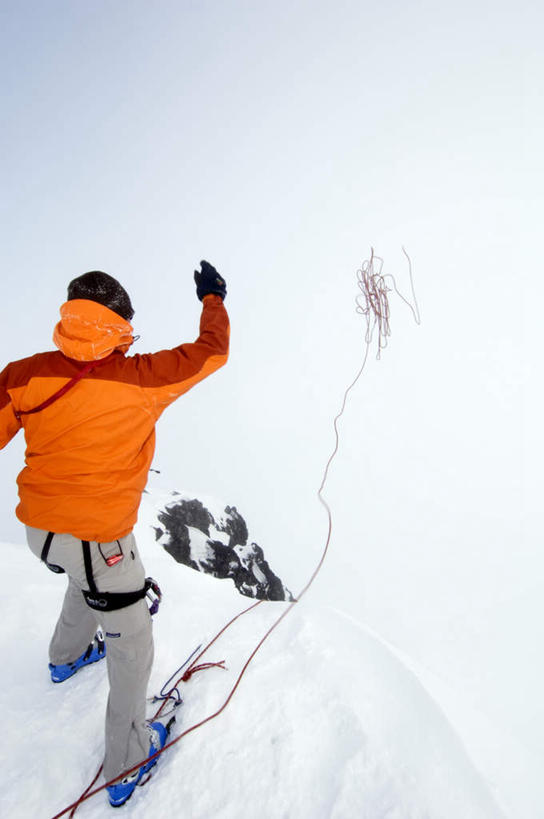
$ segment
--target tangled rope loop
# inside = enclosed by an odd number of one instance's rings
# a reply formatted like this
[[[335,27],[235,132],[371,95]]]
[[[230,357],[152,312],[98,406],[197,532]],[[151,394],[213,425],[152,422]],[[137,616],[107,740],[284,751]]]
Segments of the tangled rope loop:
[[[380,359],[382,349],[387,347],[387,339],[391,335],[388,293],[394,290],[411,309],[416,323],[420,325],[420,316],[414,289],[410,258],[403,247],[403,251],[408,261],[413,303],[407,300],[398,290],[394,277],[390,274],[383,275],[383,259],[375,255],[372,247],[370,259],[365,261],[357,272],[357,283],[361,292],[356,298],[357,312],[365,317],[366,323],[365,342],[370,345],[377,327],[378,333],[376,358]],[[391,281],[391,286],[387,286],[387,280]]]
[[[181,678],[182,682],[188,682],[192,675],[197,672],[207,670],[211,668],[217,667],[226,670],[225,661],[223,660],[219,662],[208,662],[197,665],[192,666],[185,672]]]

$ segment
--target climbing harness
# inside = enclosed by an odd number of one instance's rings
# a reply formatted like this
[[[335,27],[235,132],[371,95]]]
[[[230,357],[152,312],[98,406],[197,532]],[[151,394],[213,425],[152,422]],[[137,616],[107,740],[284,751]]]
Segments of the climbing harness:
[[[89,589],[81,591],[87,603],[92,609],[100,611],[112,611],[127,607],[141,599],[147,597],[151,604],[149,610],[151,615],[157,614],[162,597],[162,593],[158,584],[152,577],[145,578],[144,588],[130,592],[99,592],[94,579],[90,546],[90,542],[81,540],[86,577]],[[48,561],[48,556],[54,536],[54,532],[48,532],[41,553],[40,557],[50,571],[57,573],[65,573],[65,569]],[[105,559],[106,563],[111,566],[116,564],[122,557],[122,553]]]
[[[89,590],[82,590],[83,595],[87,603],[92,609],[100,611],[112,611],[121,609],[133,604],[146,596],[151,584],[147,585],[147,581],[141,589],[130,592],[99,592],[95,582],[92,567],[92,561],[89,541],[82,540],[83,557],[86,577]]]

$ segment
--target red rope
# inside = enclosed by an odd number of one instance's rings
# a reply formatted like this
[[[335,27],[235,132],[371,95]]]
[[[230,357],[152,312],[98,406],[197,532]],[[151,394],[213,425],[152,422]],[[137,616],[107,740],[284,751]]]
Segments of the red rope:
[[[367,341],[363,363],[354,380],[346,390],[341,409],[334,421],[334,426],[336,439],[334,449],[326,464],[318,495],[319,499],[326,509],[328,517],[328,529],[325,545],[319,561],[310,578],[297,597],[273,623],[260,640],[248,657],[227,697],[219,709],[187,729],[147,760],[143,760],[105,784],[91,790],[101,771],[101,767],[90,785],[77,801],[51,818],[58,819],[70,811],[70,819],[80,804],[115,782],[141,767],[145,762],[155,758],[174,745],[184,737],[216,718],[226,709],[233,697],[249,665],[262,646],[273,632],[312,585],[324,562],[329,548],[332,531],[332,516],[330,508],[321,495],[325,484],[330,466],[337,453],[339,444],[339,436],[337,424],[345,409],[348,394],[355,385],[364,369],[368,355],[369,342]],[[238,619],[264,602],[260,600],[237,614],[221,629],[199,654],[172,688],[187,680],[197,671],[213,667],[224,667],[224,661],[217,663],[204,663],[199,666],[198,661],[230,626]],[[165,699],[152,719],[157,718],[166,704]]]
[[[320,487],[317,493],[319,500],[326,509],[328,520],[328,528],[325,544],[320,558],[310,578],[297,597],[272,624],[262,637],[248,657],[227,697],[219,709],[187,729],[147,760],[143,760],[114,779],[95,789],[91,790],[101,771],[100,769],[90,785],[77,801],[56,815],[51,819],[59,819],[69,811],[71,818],[80,804],[118,780],[120,776],[125,776],[141,767],[146,762],[157,757],[189,734],[216,718],[226,709],[233,697],[248,667],[261,647],[312,585],[323,565],[329,549],[332,532],[332,511],[323,496],[323,490],[326,483],[330,466],[337,454],[339,447],[338,421],[343,415],[349,394],[358,381],[365,368],[373,333],[367,331],[365,342],[365,350],[362,364],[354,379],[345,391],[341,408],[334,420],[335,445],[325,467]],[[193,673],[213,667],[224,667],[224,661],[217,663],[204,663],[197,665],[199,660],[226,630],[238,619],[264,602],[261,600],[235,615],[216,635],[199,654],[173,687],[189,680]],[[415,312],[411,304],[401,296],[411,308],[418,324],[419,322],[419,312],[416,305]],[[366,311],[369,316],[376,313],[369,297],[367,303],[370,308]],[[165,699],[153,719],[157,718],[166,704]],[[410,278],[414,300],[415,294],[413,287],[412,272],[410,267]],[[371,269],[373,258],[373,252],[368,264]],[[409,257],[403,249],[410,263]],[[396,292],[401,295],[395,286]]]
[[[73,817],[80,804],[95,793],[107,787],[107,784],[111,784],[119,779],[119,776],[114,780],[100,787],[92,793],[90,792],[100,775],[103,769],[103,765],[100,765],[98,771],[90,784],[75,803],[67,808],[61,813],[56,815],[57,817],[61,816],[69,810],[71,810],[69,819]],[[190,679],[193,674],[202,671],[215,667],[221,668],[225,670],[225,661],[215,662],[210,662],[190,666],[173,688],[180,684],[181,681],[186,682]],[[126,771],[122,776],[126,776],[131,772],[141,767],[142,763],[139,763],[132,768]],[[155,719],[163,708],[166,701],[165,700],[151,721]],[[155,755],[157,756],[165,749],[163,748]]]
[[[344,409],[348,392],[354,385],[361,374],[364,367],[364,363],[355,380],[346,391],[341,411],[335,420],[336,440],[336,446],[325,467],[324,478],[318,493],[320,499],[327,509],[328,517],[328,529],[325,547],[315,570],[307,583],[298,596],[273,623],[260,640],[248,657],[227,697],[219,709],[205,718],[184,731],[147,760],[143,760],[110,781],[91,791],[101,771],[100,769],[90,785],[77,801],[56,815],[51,819],[59,819],[69,811],[71,819],[80,804],[106,788],[123,777],[140,768],[145,762],[155,758],[174,745],[184,737],[216,718],[226,709],[233,697],[249,665],[264,643],[311,586],[322,566],[329,548],[332,531],[332,517],[330,509],[322,498],[321,494],[330,464],[338,449],[338,433],[336,424]],[[265,601],[261,600],[237,614],[221,629],[199,654],[172,688],[191,678],[193,673],[213,667],[224,667],[224,661],[217,663],[205,663],[198,665],[198,661],[230,626],[237,620],[260,605]],[[168,700],[164,700],[153,718],[157,718]],[[365,356],[365,363],[368,351],[368,344]]]
[[[101,765],[91,783],[76,801],[68,806],[62,811],[56,814],[52,819],[58,819],[70,811],[69,819],[72,819],[78,807],[85,801],[95,794],[117,781],[120,777],[124,777],[144,764],[147,760],[142,760],[130,769],[117,776],[116,779],[106,783],[93,791],[92,788],[102,772],[103,766]],[[197,670],[195,667],[203,656],[208,650],[230,626],[245,614],[256,608],[265,601],[260,600],[241,611],[228,621],[196,657],[186,671],[177,681],[172,688],[174,688],[182,682],[184,677],[188,672],[190,677]],[[195,729],[208,720],[206,718],[203,722],[191,727],[181,734],[175,741]],[[158,717],[168,701],[164,700],[155,714],[152,718],[151,722]],[[174,743],[169,743],[162,748],[155,756],[157,756]],[[209,668],[216,665],[221,667],[221,663],[215,664],[206,664]]]
[[[190,668],[185,672],[181,678],[181,681],[188,682],[192,675],[197,672],[207,670],[213,667],[219,667],[226,671],[225,662],[224,660],[219,662],[210,662],[201,664]]]
[[[123,777],[138,769],[144,764],[152,759],[158,758],[163,752],[170,748],[186,736],[219,716],[227,707],[234,695],[249,665],[258,651],[274,630],[291,610],[297,601],[295,599],[266,632],[249,656],[245,663],[227,697],[218,710],[191,726],[150,757],[141,761],[115,778],[92,790],[91,790],[101,771],[101,767],[91,784],[75,803],[68,806],[51,819],[59,819],[69,811],[71,818],[80,804],[119,780],[121,776]],[[226,628],[239,617],[254,608],[264,601],[259,601],[259,603],[239,613],[209,644],[210,646]],[[208,667],[221,666],[221,663],[204,664]],[[166,703],[163,702],[155,718]],[[181,677],[177,684],[181,682]]]
[[[256,608],[264,602],[263,600],[259,600],[259,601],[246,608],[234,616],[215,636],[204,648],[197,656],[189,666],[186,672],[178,680],[172,688],[172,690],[183,681],[183,677],[195,667],[203,656],[209,649],[230,626],[245,614]],[[156,719],[160,714],[168,701],[164,700],[152,719]]]

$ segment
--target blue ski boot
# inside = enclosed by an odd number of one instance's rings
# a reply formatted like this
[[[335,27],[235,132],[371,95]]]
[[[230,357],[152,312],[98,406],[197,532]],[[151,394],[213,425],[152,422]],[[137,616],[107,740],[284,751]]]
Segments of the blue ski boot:
[[[169,733],[169,727],[165,727],[161,722],[157,721],[150,724],[149,728],[150,728],[151,739],[150,743],[149,756],[152,756],[164,747]],[[158,762],[158,757],[156,757],[145,764],[142,768],[142,774],[146,773]]]
[[[110,805],[114,807],[119,807],[126,803],[141,780],[144,775],[158,762],[158,757],[148,761],[136,771],[126,776],[119,782],[113,785],[107,787]],[[164,747],[169,733],[169,727],[173,721],[172,719],[166,728],[161,722],[153,722],[149,726],[151,738],[149,752],[149,758]]]
[[[49,662],[49,668],[51,675],[51,680],[55,683],[60,683],[72,676],[81,668],[104,658],[106,654],[106,649],[102,634],[99,630],[93,641],[82,655],[72,663],[55,665]]]

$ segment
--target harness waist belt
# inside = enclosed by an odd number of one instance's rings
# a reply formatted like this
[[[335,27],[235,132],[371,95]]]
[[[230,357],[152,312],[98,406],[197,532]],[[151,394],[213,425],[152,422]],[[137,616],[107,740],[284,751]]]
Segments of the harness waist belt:
[[[120,609],[131,605],[141,599],[145,597],[152,584],[146,580],[144,587],[138,591],[128,592],[102,592],[82,590],[83,595],[88,606],[95,610],[104,611],[111,611]]]
[[[144,598],[153,586],[152,578],[146,578],[144,587],[136,591],[126,592],[99,592],[96,586],[92,570],[92,562],[89,541],[82,541],[83,556],[87,581],[90,589],[81,591],[88,606],[99,611],[112,611],[127,607]],[[50,570],[56,573],[64,573],[65,569],[48,561],[48,556],[54,535],[53,531],[48,533],[41,554],[41,559]]]
[[[93,609],[101,611],[111,611],[120,609],[133,604],[145,597],[148,591],[151,587],[151,582],[146,579],[144,587],[140,590],[129,592],[99,592],[95,583],[92,568],[92,561],[89,541],[81,540],[87,582],[89,586],[89,590],[82,590],[83,595],[87,604]]]

